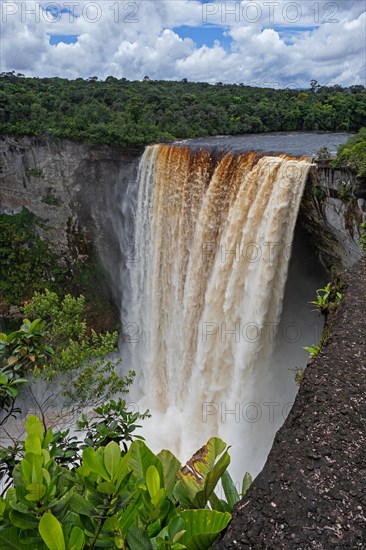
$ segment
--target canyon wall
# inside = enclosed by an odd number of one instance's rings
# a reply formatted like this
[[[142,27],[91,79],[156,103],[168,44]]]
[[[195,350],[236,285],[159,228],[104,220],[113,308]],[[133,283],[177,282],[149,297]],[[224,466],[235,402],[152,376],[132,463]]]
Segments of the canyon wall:
[[[93,245],[100,250],[110,247],[106,204],[116,193],[115,188],[119,184],[121,194],[128,184],[136,180],[137,160],[141,154],[141,150],[128,150],[101,145],[93,146],[68,141],[34,137],[15,137],[2,135],[0,139],[0,213],[16,213],[25,207],[46,222],[46,229],[40,230],[42,236],[51,242],[55,252],[71,260],[87,257]],[[318,248],[322,263],[329,269],[333,266],[346,267],[360,258],[359,240],[360,234],[359,224],[366,219],[366,183],[358,181],[350,171],[330,169],[328,161],[318,161],[310,173],[301,206],[300,220],[313,239],[314,245]]]
[[[348,170],[330,168],[330,161],[315,161],[316,163],[310,173],[301,204],[299,220],[309,235],[312,242],[316,249],[321,262],[328,272],[337,271],[347,268],[362,257],[359,242],[362,231],[360,224],[366,221],[366,182],[358,180],[352,172]]]

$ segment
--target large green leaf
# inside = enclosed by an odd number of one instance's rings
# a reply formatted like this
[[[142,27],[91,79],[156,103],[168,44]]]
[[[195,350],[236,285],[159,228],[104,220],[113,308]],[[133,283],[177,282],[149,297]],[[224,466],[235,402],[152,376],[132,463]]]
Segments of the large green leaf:
[[[43,439],[43,435],[44,431],[41,422],[37,416],[32,415],[27,418],[26,423],[26,430],[29,435],[34,435],[38,437],[41,441]]]
[[[230,475],[227,469],[222,475],[221,479],[224,492],[230,509],[232,509],[235,504],[240,500],[240,496]]]
[[[75,492],[71,497],[69,503],[71,508],[75,513],[87,516],[95,515],[95,510],[94,506],[81,495]]]
[[[170,496],[172,495],[174,487],[178,480],[177,474],[181,467],[181,464],[177,458],[169,451],[164,449],[157,456],[162,464],[163,472],[164,485],[167,495]]]
[[[27,453],[33,453],[39,455],[41,455],[41,441],[38,435],[33,434],[29,434],[31,435],[28,435],[25,441],[25,449]]]
[[[42,516],[39,525],[39,531],[41,536],[47,547],[51,550],[66,550],[64,537],[61,524],[60,523],[55,516],[48,512]]]
[[[112,441],[105,447],[104,454],[104,465],[106,469],[112,480],[114,480],[119,468],[119,466],[121,459],[121,450],[119,446],[116,442]]]
[[[183,468],[177,474],[179,481],[174,490],[174,496],[184,508],[204,508],[211,496],[220,478],[230,463],[230,457],[227,451],[223,452],[227,445],[219,438],[213,437],[200,450],[196,452]],[[216,461],[222,452],[223,454],[216,463]]]
[[[157,494],[160,489],[160,477],[157,469],[154,465],[150,465],[146,473],[146,482],[147,488],[151,498],[152,498]]]
[[[184,522],[184,528],[185,532],[182,537],[179,538],[179,543],[187,546],[188,550],[207,550],[212,544],[220,533],[228,524],[232,516],[227,512],[223,513],[206,509],[204,510],[190,510],[182,511],[180,515]]]
[[[146,534],[143,529],[136,526],[132,526],[129,530],[127,534],[127,541],[129,546],[131,550],[152,550],[152,545],[149,538]]]
[[[38,524],[38,520],[30,513],[23,513],[16,510],[11,510],[9,515],[11,523],[16,527],[18,527],[21,529],[32,529],[37,528]],[[0,547],[1,549],[1,544]]]
[[[75,525],[72,529],[68,543],[68,550],[81,550],[84,548],[85,542],[85,538],[84,533],[82,529],[76,526]]]
[[[103,463],[102,459],[102,455],[97,454],[93,447],[87,447],[83,452],[82,458],[83,464],[85,464],[92,472],[96,473],[102,477],[105,481],[110,481],[111,477],[108,473]]]
[[[156,467],[158,471],[161,478],[163,477],[162,465],[160,461],[157,457],[146,445],[143,441],[134,441],[131,445],[127,455],[128,457],[128,463],[134,474],[138,479],[145,478],[148,468],[152,465]]]

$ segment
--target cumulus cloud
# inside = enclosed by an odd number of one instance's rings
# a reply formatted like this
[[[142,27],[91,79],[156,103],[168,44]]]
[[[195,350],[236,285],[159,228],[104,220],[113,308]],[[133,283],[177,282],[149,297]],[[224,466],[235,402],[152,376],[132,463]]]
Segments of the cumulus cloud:
[[[1,4],[1,71],[19,71],[28,75],[47,76],[64,76],[70,78],[97,76],[104,79],[108,75],[140,80],[147,74],[150,78],[185,79],[189,80],[255,83],[262,85],[271,83],[277,87],[289,85],[307,86],[312,78],[323,84],[338,83],[342,85],[365,84],[365,44],[366,38],[365,2],[358,0],[318,1],[298,0],[210,2],[202,4],[197,0],[128,0],[56,0],[3,0]],[[181,26],[199,29],[203,39],[198,46],[190,36],[181,37],[178,30]],[[221,29],[227,40],[210,40],[210,29]],[[65,44],[61,39],[68,35],[78,36],[75,43]],[[57,37],[61,42],[51,46],[50,36]]]

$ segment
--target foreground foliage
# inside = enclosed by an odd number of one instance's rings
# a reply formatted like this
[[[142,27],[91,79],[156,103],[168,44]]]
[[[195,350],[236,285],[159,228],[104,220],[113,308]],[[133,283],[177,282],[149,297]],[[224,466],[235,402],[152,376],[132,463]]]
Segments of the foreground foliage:
[[[344,88],[340,86],[312,86],[307,90],[286,89],[278,90],[232,84],[217,84],[165,81],[130,81],[109,76],[104,82],[98,82],[97,78],[69,80],[58,78],[24,78],[20,75],[2,73],[0,80],[0,132],[23,135],[46,135],[93,143],[104,143],[121,146],[140,146],[153,142],[209,135],[230,135],[274,131],[301,131],[305,130],[342,131],[356,131],[366,124],[366,89],[361,85]]]
[[[116,548],[136,550],[206,550],[228,523],[232,506],[240,497],[226,469],[231,461],[225,445],[219,438],[212,438],[190,460],[183,469],[173,454],[165,450],[156,455],[141,441],[134,441],[126,452],[114,441],[94,449],[91,445],[83,451],[80,466],[69,469],[56,463],[56,447],[52,446],[53,434],[49,429],[45,434],[40,419],[31,415],[26,422],[27,434],[24,457],[13,471],[13,486],[9,488],[4,499],[0,499],[0,546],[3,550],[29,548],[36,550],[77,550],[97,548]],[[221,477],[226,499],[218,499],[214,491]],[[250,478],[246,475],[243,485],[243,494],[250,484]]]

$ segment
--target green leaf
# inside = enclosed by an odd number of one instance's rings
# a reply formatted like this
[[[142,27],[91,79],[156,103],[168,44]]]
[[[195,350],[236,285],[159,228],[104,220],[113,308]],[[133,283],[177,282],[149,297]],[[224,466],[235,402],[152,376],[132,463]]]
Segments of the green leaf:
[[[92,447],[89,447],[83,451],[82,460],[85,465],[93,472],[98,474],[105,480],[110,481],[110,476],[106,470],[102,461],[100,457]]]
[[[116,442],[112,441],[105,447],[104,454],[104,465],[112,480],[115,479],[116,474],[118,470],[121,458],[121,450],[119,446]]]
[[[29,512],[27,513],[23,513],[16,510],[12,510],[9,515],[11,523],[15,526],[21,529],[32,529],[37,528],[38,524],[38,520]]]
[[[51,507],[54,514],[55,515],[59,515],[65,508],[69,503],[70,500],[74,494],[75,489],[76,489],[74,485],[65,495],[64,495],[60,498],[54,502],[51,502],[49,505],[50,509]]]
[[[240,500],[240,496],[230,475],[227,469],[222,475],[221,479],[224,492],[230,509],[232,509],[235,504]]]
[[[27,453],[32,453],[37,455],[41,455],[41,441],[37,435],[30,434],[32,435],[28,435],[25,441],[25,449]]]
[[[154,465],[157,469],[160,475],[162,476],[162,465],[160,461],[152,451],[148,448],[144,442],[140,441],[134,441],[131,445],[128,454],[128,463],[137,478],[145,478],[147,470],[150,465]]]
[[[160,488],[151,498],[151,501],[154,506],[160,508],[166,498],[166,492],[164,488]]]
[[[20,550],[20,530],[16,527],[12,527],[8,528],[4,527],[0,527],[0,548],[3,550]]]
[[[252,483],[252,479],[251,475],[247,472],[246,472],[243,478],[241,495],[242,497],[245,496],[246,493],[250,487]]]
[[[223,513],[206,509],[204,510],[190,510],[182,511],[180,515],[184,522],[185,534],[179,539],[179,543],[187,546],[191,550],[207,550],[213,543],[219,534],[228,524],[231,518],[231,514],[227,512]]]
[[[72,529],[68,543],[68,550],[81,550],[84,548],[85,542],[85,538],[84,533],[81,528],[77,527],[79,526],[74,526]]]
[[[230,457],[227,451],[223,453],[216,464],[216,458],[226,449],[226,444],[219,438],[213,437],[200,450],[196,452],[183,468],[177,474],[180,480],[176,485],[174,491],[174,496],[184,508],[204,508],[211,496],[220,478],[230,463]]]
[[[38,483],[33,483],[26,486],[27,493],[25,497],[28,501],[35,502],[40,501],[45,494],[46,492],[46,486],[42,484],[37,482]]]
[[[116,488],[114,484],[111,482],[104,481],[104,482],[99,483],[97,486],[97,490],[102,493],[110,495],[112,495],[116,492]]]
[[[162,464],[163,472],[164,486],[166,490],[167,495],[172,495],[174,487],[178,480],[177,474],[181,467],[181,463],[179,461],[170,451],[166,450],[162,450],[157,456]]]
[[[25,458],[21,461],[20,466],[21,470],[23,479],[26,484],[28,484],[32,482],[32,464]]]
[[[74,493],[70,499],[69,503],[72,510],[78,514],[89,516],[93,516],[95,513],[95,509],[93,505],[82,496],[78,493]]]
[[[4,374],[0,374],[0,384],[4,385],[5,384],[8,382],[8,377]]]
[[[26,421],[26,430],[28,434],[36,435],[41,441],[43,438],[43,427],[38,417],[36,416],[29,416]]]
[[[152,465],[148,467],[146,474],[146,484],[151,498],[153,498],[160,488],[160,478],[159,473],[157,469],[154,465]]]
[[[132,526],[129,530],[127,534],[127,541],[129,546],[131,550],[152,550],[153,548],[149,538],[144,531],[140,527],[136,526]]]
[[[42,517],[39,524],[39,531],[41,536],[47,547],[51,550],[66,550],[64,537],[61,524],[51,513],[47,512]]]
[[[168,530],[169,538],[173,540],[173,538],[175,543],[179,539],[178,535],[182,536],[182,531],[184,531],[184,520],[179,516],[174,516],[170,521],[168,525]]]

